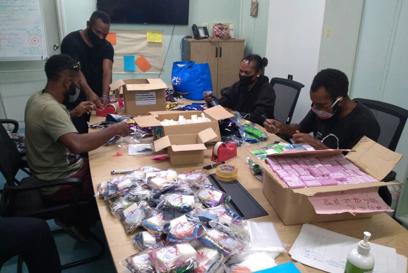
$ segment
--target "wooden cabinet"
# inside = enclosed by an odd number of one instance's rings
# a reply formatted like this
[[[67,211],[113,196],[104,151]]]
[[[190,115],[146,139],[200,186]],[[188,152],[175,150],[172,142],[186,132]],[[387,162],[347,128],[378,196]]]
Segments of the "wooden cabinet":
[[[197,63],[208,63],[210,67],[213,87],[213,92],[218,96],[220,95],[219,91],[223,88],[231,85],[239,79],[239,68],[240,62],[244,56],[245,41],[240,39],[222,40],[213,40],[207,39],[203,40],[184,39],[183,42],[182,56],[183,60],[191,60]]]

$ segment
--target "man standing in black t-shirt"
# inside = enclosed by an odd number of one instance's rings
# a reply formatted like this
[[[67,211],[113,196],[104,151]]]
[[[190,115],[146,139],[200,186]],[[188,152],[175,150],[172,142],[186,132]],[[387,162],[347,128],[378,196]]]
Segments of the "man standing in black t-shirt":
[[[88,100],[94,103],[97,107],[101,107],[109,101],[109,85],[112,81],[112,70],[114,51],[112,45],[105,39],[109,32],[110,24],[110,20],[109,15],[102,11],[94,11],[87,23],[87,29],[72,32],[63,39],[61,46],[62,53],[67,54],[80,62],[81,68],[81,86],[79,94],[72,90],[69,100],[64,102],[68,109],[73,109],[82,101]],[[86,133],[88,129],[89,114],[85,114],[80,117],[73,117],[72,120],[79,133]]]
[[[317,149],[333,148],[350,149],[364,136],[376,141],[380,132],[380,127],[372,112],[362,104],[352,100],[348,96],[348,87],[349,83],[346,75],[341,71],[334,69],[326,69],[319,72],[314,78],[311,88],[310,95],[312,102],[311,110],[309,112],[299,125],[295,124],[287,125],[275,120],[269,119],[264,122],[264,126],[268,131],[291,137],[294,142],[299,143],[305,143],[310,145]],[[309,134],[313,132],[313,136]]]

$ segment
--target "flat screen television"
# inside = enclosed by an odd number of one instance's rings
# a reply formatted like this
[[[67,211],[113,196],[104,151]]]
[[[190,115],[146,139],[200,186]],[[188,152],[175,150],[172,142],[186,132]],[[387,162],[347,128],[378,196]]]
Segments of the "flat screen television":
[[[112,23],[125,24],[154,24],[177,25],[188,25],[189,9],[189,0],[97,0],[97,9],[105,11],[110,15]]]

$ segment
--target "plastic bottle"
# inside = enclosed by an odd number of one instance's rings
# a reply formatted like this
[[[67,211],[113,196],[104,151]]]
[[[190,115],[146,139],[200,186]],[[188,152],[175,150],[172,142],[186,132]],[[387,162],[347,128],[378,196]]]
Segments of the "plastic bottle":
[[[352,251],[348,254],[347,259],[346,267],[345,269],[345,273],[368,273],[373,272],[374,264],[374,256],[370,252],[370,245],[368,241],[371,236],[370,232],[364,231],[364,239],[359,242],[356,248],[352,249]]]

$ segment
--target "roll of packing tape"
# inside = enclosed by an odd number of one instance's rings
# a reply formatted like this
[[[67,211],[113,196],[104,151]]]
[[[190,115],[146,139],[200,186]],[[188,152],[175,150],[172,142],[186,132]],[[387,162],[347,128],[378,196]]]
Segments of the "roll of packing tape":
[[[214,156],[218,156],[218,151],[219,147],[224,143],[222,142],[217,142],[214,146],[213,150],[213,154]]]
[[[111,103],[107,105],[106,106],[106,110],[110,113],[116,113],[118,108],[118,107],[117,103]]]
[[[216,177],[220,180],[226,182],[230,182],[236,180],[237,176],[237,169],[235,166],[227,164],[221,164],[223,165],[219,165],[216,170]]]

